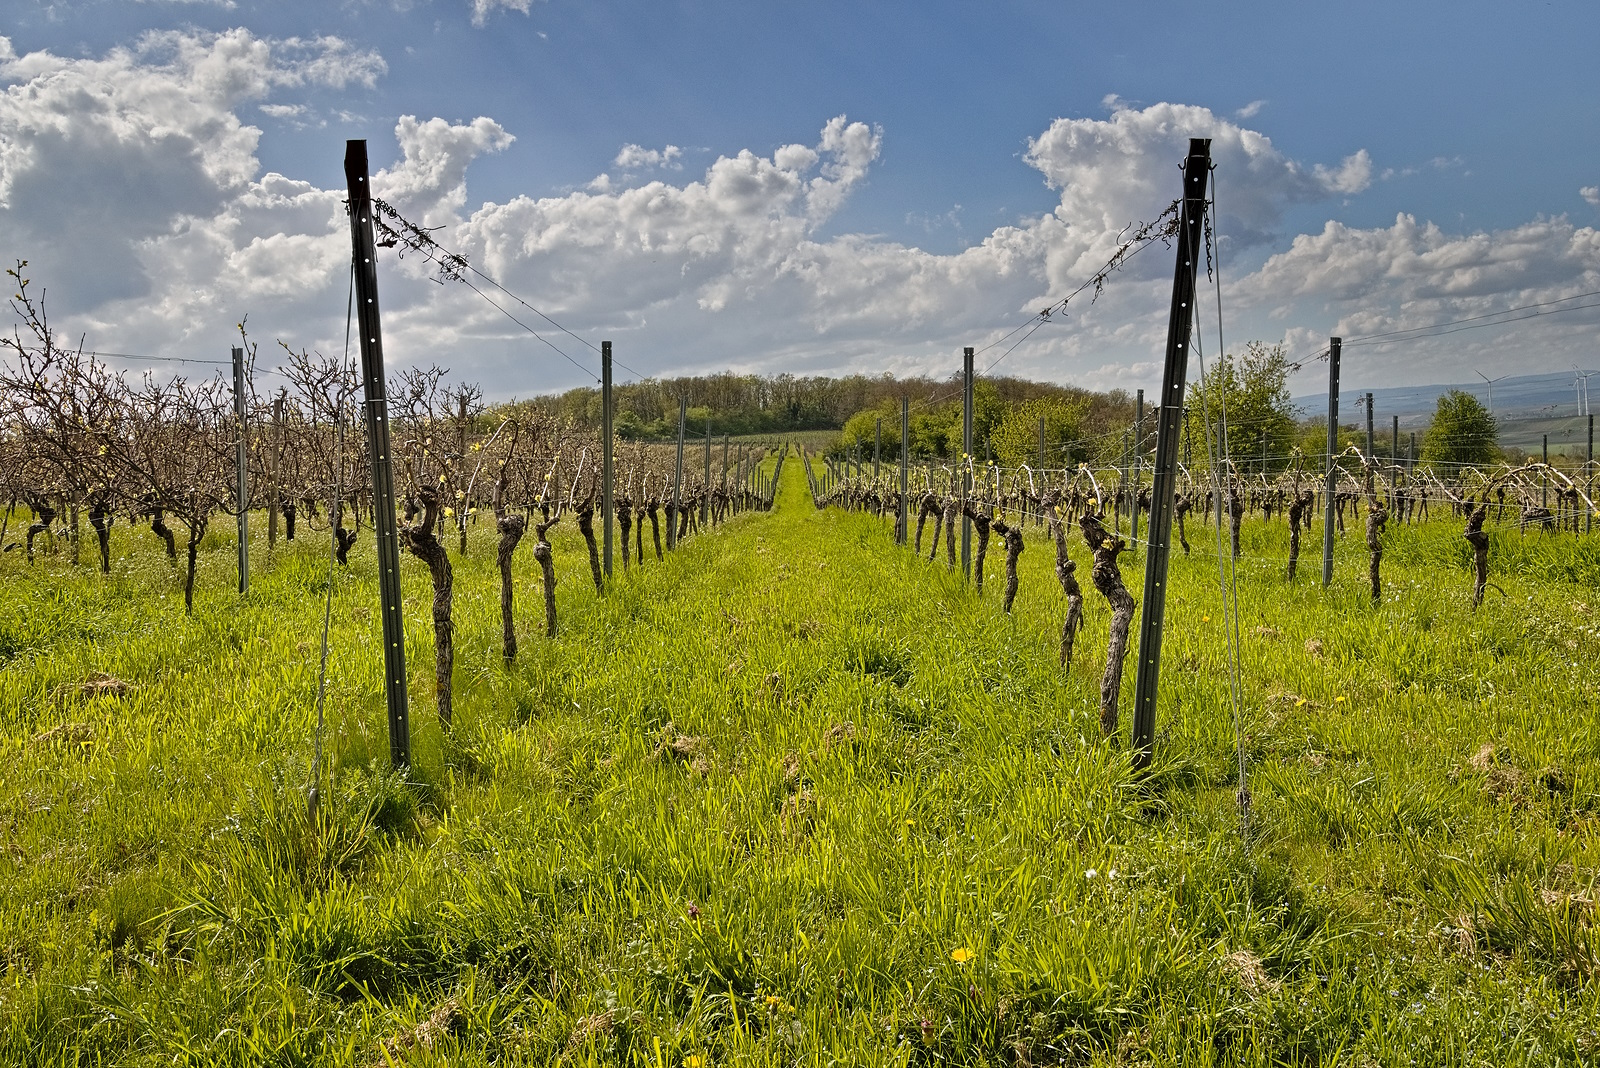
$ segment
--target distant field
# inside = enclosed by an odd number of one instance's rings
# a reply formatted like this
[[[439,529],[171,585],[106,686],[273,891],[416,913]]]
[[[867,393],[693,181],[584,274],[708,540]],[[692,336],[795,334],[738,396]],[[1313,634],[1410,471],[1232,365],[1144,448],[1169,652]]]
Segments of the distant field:
[[[1502,448],[1513,448],[1525,451],[1537,457],[1540,453],[1544,435],[1548,435],[1551,454],[1582,462],[1587,445],[1588,419],[1570,414],[1574,405],[1568,404],[1565,409],[1569,414],[1558,416],[1547,413],[1511,413],[1501,418],[1498,441]]]
[[[1241,711],[1233,718],[1214,531],[1189,523],[1194,555],[1173,560],[1156,766],[1141,778],[1120,743],[1100,740],[1097,713],[1108,613],[1074,534],[1088,617],[1070,671],[1056,666],[1063,600],[1042,531],[1029,524],[1014,615],[1000,612],[1002,551],[992,548],[984,594],[896,545],[882,520],[811,507],[800,463],[789,460],[774,513],[745,515],[629,572],[597,598],[578,534],[566,520],[553,530],[560,636],[546,640],[529,545],[516,556],[520,658],[502,662],[492,526],[480,525],[456,571],[456,725],[447,738],[432,719],[428,575],[418,560],[404,560],[415,764],[403,775],[388,769],[374,555],[367,532],[334,580],[322,819],[306,822],[328,546],[310,535],[271,556],[257,543],[250,596],[234,593],[232,544],[207,544],[194,616],[183,615],[181,581],[147,530],[115,526],[111,575],[52,556],[0,558],[0,1064],[421,1064],[1129,1064],[1578,1065],[1600,1058],[1600,702],[1600,538],[1494,532],[1490,599],[1470,611],[1470,556],[1456,521],[1389,529],[1382,603],[1369,604],[1359,533],[1340,541],[1331,591],[1312,562],[1292,586],[1280,574],[1284,529],[1247,520],[1239,574]],[[1241,750],[1252,804],[1244,833],[1238,803]],[[1137,596],[1143,557],[1126,554],[1123,573]]]

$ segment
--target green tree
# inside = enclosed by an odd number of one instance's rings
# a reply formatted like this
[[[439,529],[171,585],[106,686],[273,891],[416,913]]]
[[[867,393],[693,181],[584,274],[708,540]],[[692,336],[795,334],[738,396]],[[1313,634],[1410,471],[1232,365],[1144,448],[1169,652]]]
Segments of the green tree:
[[[1421,456],[1422,462],[1455,465],[1471,465],[1491,463],[1498,459],[1497,425],[1494,417],[1475,396],[1463,390],[1452,389],[1439,398],[1433,420],[1423,438]]]
[[[1281,466],[1300,436],[1288,387],[1289,366],[1281,345],[1268,346],[1260,342],[1249,342],[1243,355],[1226,354],[1209,369],[1204,386],[1198,381],[1191,383],[1189,397],[1190,432],[1195,436],[1195,456],[1203,456],[1206,418],[1216,426],[1225,408],[1228,428],[1228,454],[1237,463],[1261,457],[1264,437],[1267,452]]]
[[[1009,407],[994,426],[990,438],[996,459],[1004,468],[1038,464],[1038,426],[1041,419],[1045,422],[1046,468],[1072,467],[1087,455],[1079,441],[1082,437],[1082,423],[1089,406],[1084,398],[1063,399],[1056,397],[1042,397]]]
[[[877,430],[878,420],[882,419],[882,461],[899,460],[900,419],[899,404],[890,405],[886,403],[876,408],[858,412],[847,420],[834,451],[838,455],[848,454],[852,449],[859,447],[864,461],[871,458],[877,443]]]

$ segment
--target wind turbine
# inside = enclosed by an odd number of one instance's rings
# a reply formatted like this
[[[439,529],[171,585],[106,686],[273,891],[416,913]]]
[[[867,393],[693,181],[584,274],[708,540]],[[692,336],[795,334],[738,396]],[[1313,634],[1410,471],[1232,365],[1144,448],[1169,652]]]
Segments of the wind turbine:
[[[1591,414],[1587,388],[1587,381],[1590,376],[1600,375],[1600,371],[1582,371],[1574,364],[1575,382],[1579,392],[1580,416]]]
[[[1505,375],[1492,379],[1484,375],[1481,371],[1474,370],[1474,373],[1485,381],[1488,391],[1488,408],[1491,414],[1493,414],[1492,384],[1499,381],[1511,376]]]

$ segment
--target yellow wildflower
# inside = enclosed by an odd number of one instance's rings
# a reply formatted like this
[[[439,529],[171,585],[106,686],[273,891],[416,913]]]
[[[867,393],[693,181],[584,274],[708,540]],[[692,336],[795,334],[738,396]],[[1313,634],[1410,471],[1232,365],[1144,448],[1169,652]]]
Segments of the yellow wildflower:
[[[959,964],[964,964],[972,960],[976,957],[976,953],[972,949],[965,947],[959,947],[951,951],[950,956],[952,960]]]

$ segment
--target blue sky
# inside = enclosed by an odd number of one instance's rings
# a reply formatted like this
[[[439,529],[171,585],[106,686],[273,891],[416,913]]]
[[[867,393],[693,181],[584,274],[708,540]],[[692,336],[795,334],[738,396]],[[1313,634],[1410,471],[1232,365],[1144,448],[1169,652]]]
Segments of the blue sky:
[[[1234,3],[1207,13],[1170,3],[573,3],[566,0],[373,0],[361,3],[12,2],[0,32],[0,258],[27,258],[63,323],[100,350],[212,356],[244,313],[259,338],[327,349],[341,343],[347,243],[336,218],[344,137],[367,137],[388,198],[587,341],[610,337],[637,370],[949,371],[964,344],[987,345],[1092,272],[1124,223],[1154,216],[1176,191],[1176,166],[1188,135],[1216,136],[1227,343],[1260,338],[1310,352],[1326,337],[1421,326],[1600,290],[1600,165],[1593,138],[1600,88],[1590,69],[1600,7],[1590,3]],[[387,266],[384,291],[391,360],[446,364],[503,395],[576,385],[584,377],[468,291],[434,286],[411,261]],[[1151,386],[1158,380],[1168,254],[1149,251],[1098,302],[1018,346],[996,370],[1099,386]],[[1346,353],[1351,388],[1472,379],[1472,368],[1514,371],[1600,366],[1600,309]],[[584,345],[553,338],[587,363]]]

